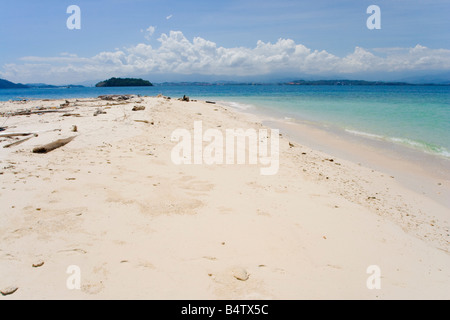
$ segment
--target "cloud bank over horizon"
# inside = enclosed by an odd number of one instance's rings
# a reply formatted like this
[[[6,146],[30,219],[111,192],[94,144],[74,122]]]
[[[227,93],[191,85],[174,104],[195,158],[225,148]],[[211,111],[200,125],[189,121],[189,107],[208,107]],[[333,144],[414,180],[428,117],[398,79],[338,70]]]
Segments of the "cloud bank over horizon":
[[[222,47],[213,42],[197,36],[190,42],[181,31],[171,31],[167,34],[162,33],[158,39],[159,47],[154,47],[147,43],[140,43],[134,46],[99,53],[91,57],[81,57],[72,53],[63,53],[55,57],[42,57],[30,56],[19,58],[18,61],[3,65],[0,70],[0,77],[11,81],[24,83],[39,82],[66,84],[112,77],[138,77],[162,75],[200,75],[233,77],[268,76],[272,74],[305,74],[318,76],[381,73],[388,74],[406,72],[439,71],[450,71],[450,49],[430,49],[419,44],[411,48],[382,48],[368,49],[356,46],[353,52],[343,57],[338,56],[324,50],[311,49],[290,39],[279,38],[276,43],[257,41],[256,47]],[[146,31],[147,41],[153,34],[156,28],[151,26]]]

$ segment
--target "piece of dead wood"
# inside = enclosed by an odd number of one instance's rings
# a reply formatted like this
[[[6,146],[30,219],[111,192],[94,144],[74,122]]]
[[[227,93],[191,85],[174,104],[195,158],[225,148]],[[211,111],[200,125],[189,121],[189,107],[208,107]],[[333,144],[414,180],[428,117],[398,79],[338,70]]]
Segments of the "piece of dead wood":
[[[50,110],[39,110],[33,111],[29,110],[19,111],[8,115],[11,116],[25,116],[37,114],[40,115],[38,114],[56,113],[67,113],[67,111],[61,110],[54,109]]]
[[[99,108],[96,108],[98,109],[94,112],[94,116],[97,116],[103,114],[107,114],[106,112]]]
[[[28,136],[33,134],[35,133],[3,133],[5,134],[0,134],[0,138],[7,138],[19,136]]]
[[[81,115],[77,113],[66,113],[61,116],[63,117],[68,117],[72,116],[77,117],[81,117]]]
[[[146,120],[134,120],[135,122],[139,122],[149,124],[150,122]]]
[[[54,150],[58,148],[62,147],[66,145],[73,140],[76,136],[75,136],[68,138],[64,139],[60,139],[46,145],[34,148],[32,152],[35,153],[41,154],[45,154]]]
[[[8,148],[22,144],[22,143],[27,141],[34,137],[36,137],[39,135],[35,134],[33,136],[20,140],[10,144],[4,146],[3,148]]]

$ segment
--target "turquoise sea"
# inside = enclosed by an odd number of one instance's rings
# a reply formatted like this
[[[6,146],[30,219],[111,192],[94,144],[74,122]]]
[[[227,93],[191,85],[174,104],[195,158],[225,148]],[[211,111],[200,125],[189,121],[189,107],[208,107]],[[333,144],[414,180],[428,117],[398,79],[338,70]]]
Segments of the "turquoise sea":
[[[76,98],[95,97],[106,94],[136,94],[154,96],[160,93],[175,98],[187,95],[193,99],[221,101],[233,107],[246,110],[250,112],[265,112],[283,119],[294,119],[341,130],[354,135],[401,145],[450,160],[450,86],[304,86],[282,85],[215,85],[209,86],[195,85],[176,86],[158,85],[153,87],[101,88],[88,87],[84,88],[28,89],[0,89],[0,101],[14,100],[23,98],[32,99]]]

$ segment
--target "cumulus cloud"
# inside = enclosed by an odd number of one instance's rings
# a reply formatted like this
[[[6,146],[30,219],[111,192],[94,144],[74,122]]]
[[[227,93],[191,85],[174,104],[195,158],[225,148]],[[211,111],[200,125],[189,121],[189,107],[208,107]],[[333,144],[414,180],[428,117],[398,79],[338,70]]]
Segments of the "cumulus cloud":
[[[141,30],[141,32],[145,32],[145,38],[148,40],[152,39],[151,38],[155,32],[156,31],[156,27],[154,26],[150,26],[144,31],[145,30]]]
[[[279,39],[276,43],[258,41],[254,48],[242,47],[227,48],[200,37],[195,37],[192,41],[188,39],[179,31],[172,31],[168,34],[163,34],[158,38],[159,46],[155,48],[148,44],[140,44],[119,50],[101,52],[92,57],[80,57],[66,53],[58,57],[25,57],[20,59],[21,63],[11,63],[3,66],[2,77],[13,80],[34,74],[52,79],[56,77],[63,78],[68,76],[79,81],[114,76],[158,74],[192,74],[238,76],[247,76],[268,75],[272,73],[325,74],[346,74],[366,72],[385,72],[431,70],[450,70],[450,49],[432,49],[419,45],[412,48],[401,48],[368,50],[357,46],[353,52],[341,58],[324,50],[313,50],[290,39]],[[146,31],[146,36],[152,36],[157,28],[150,26]]]

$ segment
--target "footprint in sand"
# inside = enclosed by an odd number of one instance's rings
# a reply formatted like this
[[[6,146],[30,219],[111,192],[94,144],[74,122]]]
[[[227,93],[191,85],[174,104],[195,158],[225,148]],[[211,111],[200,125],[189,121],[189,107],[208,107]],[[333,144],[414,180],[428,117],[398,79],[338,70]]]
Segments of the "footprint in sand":
[[[196,180],[195,181],[195,177],[189,176],[185,176],[178,180],[181,182],[181,188],[186,190],[198,192],[205,192],[210,191],[214,188],[214,184],[209,183],[208,181]]]

